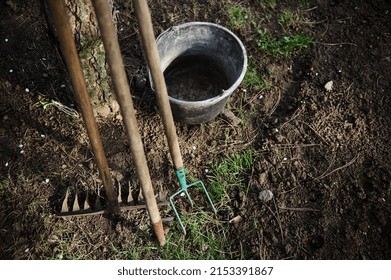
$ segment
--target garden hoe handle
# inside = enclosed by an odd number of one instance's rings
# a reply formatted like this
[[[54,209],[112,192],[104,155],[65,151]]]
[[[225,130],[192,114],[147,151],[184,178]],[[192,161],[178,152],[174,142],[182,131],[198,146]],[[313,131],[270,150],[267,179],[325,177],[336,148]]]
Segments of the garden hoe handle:
[[[165,245],[165,239],[162,221],[160,215],[154,194],[149,171],[142,141],[137,122],[129,85],[126,74],[116,32],[112,18],[111,11],[107,0],[93,0],[93,3],[102,37],[107,59],[110,69],[115,93],[120,107],[127,133],[129,143],[135,166],[141,186],[146,205],[155,234],[161,246]]]
[[[49,0],[48,2],[50,11],[53,15],[54,22],[58,35],[59,42],[69,73],[70,77],[75,93],[77,102],[80,107],[83,119],[91,145],[92,150],[94,155],[105,190],[109,211],[114,214],[120,214],[120,210],[116,192],[114,188],[108,165],[101,139],[95,120],[84,77],[73,36],[68,22],[68,18],[66,13],[64,0]]]
[[[175,169],[177,171],[183,170],[183,162],[174,123],[169,101],[165,80],[160,67],[160,58],[158,52],[153,29],[151,17],[146,0],[134,0],[135,13],[139,23],[140,33],[144,51],[150,70],[154,86],[156,92],[159,109],[161,115],[166,136],[168,141],[168,145]]]

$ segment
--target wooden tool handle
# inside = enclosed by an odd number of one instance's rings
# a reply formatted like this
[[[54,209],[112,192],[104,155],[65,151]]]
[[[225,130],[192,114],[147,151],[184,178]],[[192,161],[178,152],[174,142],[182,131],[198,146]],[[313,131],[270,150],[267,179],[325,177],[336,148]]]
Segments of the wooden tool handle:
[[[107,60],[111,71],[111,76],[113,83],[115,93],[120,107],[127,133],[127,137],[129,142],[136,170],[153,228],[161,246],[165,245],[165,240],[163,227],[159,211],[153,189],[144,149],[138,126],[135,112],[132,100],[130,89],[125,70],[116,31],[114,25],[109,5],[107,0],[93,0],[93,3],[102,37]]]
[[[111,213],[120,214],[120,209],[107,162],[100,135],[96,124],[85,81],[84,76],[76,48],[73,36],[68,22],[68,18],[66,14],[64,0],[49,0],[48,2],[50,11],[53,15],[54,24],[57,30],[59,43],[68,69],[73,88],[74,88],[77,104],[79,105],[87,132],[91,145],[104,187],[109,209]]]
[[[179,170],[183,168],[183,163],[173,118],[168,97],[167,89],[164,77],[160,65],[160,58],[158,52],[153,29],[151,17],[146,0],[134,0],[135,13],[139,24],[141,40],[142,40],[145,57],[149,66],[154,86],[156,92],[159,109],[168,143],[170,152],[175,169]]]

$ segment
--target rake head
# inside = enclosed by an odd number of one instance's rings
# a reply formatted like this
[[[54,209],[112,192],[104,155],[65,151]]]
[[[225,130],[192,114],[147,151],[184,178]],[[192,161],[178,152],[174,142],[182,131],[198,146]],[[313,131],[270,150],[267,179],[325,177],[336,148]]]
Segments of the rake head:
[[[95,199],[90,198],[88,193],[86,194],[84,199],[81,199],[78,191],[76,191],[73,199],[70,189],[68,188],[65,194],[64,200],[63,200],[60,213],[56,215],[62,217],[84,216],[104,214],[110,213],[109,209],[102,202],[102,198],[99,188]],[[120,208],[121,212],[129,210],[134,210],[146,208],[146,205],[143,199],[142,195],[138,195],[137,199],[133,198],[132,192],[129,183],[129,190],[127,196],[124,197],[121,190],[121,186],[119,186],[118,191],[118,201]],[[158,202],[158,206],[164,206],[169,204],[166,200],[164,195],[160,194],[157,196]]]
[[[188,191],[190,187],[199,185],[202,188],[205,195],[208,201],[211,206],[214,213],[216,214],[217,212],[213,203],[205,186],[202,181],[196,181],[189,184],[187,184],[186,179],[185,171],[183,167],[182,169],[174,171],[176,172],[176,174],[177,178],[180,185],[181,189],[170,196],[169,200],[172,208],[184,234],[186,234],[186,230],[177,210],[174,203],[174,199],[175,197],[184,193],[188,199],[190,203],[191,207],[193,207],[193,201]]]

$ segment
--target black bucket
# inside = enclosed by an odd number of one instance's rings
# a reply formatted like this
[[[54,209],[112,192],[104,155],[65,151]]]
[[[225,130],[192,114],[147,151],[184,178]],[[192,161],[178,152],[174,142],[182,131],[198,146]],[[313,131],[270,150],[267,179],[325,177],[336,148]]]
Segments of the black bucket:
[[[240,84],[245,74],[247,66],[247,58],[245,48],[237,36],[227,29],[216,24],[203,22],[191,22],[168,29],[157,38],[157,46],[161,62],[161,68],[164,74],[167,86],[171,108],[176,121],[192,124],[205,123],[215,118],[224,108],[228,98]],[[149,75],[152,89],[153,85],[151,76]]]

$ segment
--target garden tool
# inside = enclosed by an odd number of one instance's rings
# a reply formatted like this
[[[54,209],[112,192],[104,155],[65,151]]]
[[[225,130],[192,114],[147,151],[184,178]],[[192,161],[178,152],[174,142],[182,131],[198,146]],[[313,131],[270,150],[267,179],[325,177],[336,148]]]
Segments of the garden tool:
[[[84,77],[73,36],[69,25],[66,13],[64,0],[60,1],[56,0],[49,0],[48,5],[53,17],[54,24],[56,28],[59,42],[69,73],[72,85],[74,89],[76,97],[76,100],[80,108],[83,119],[85,125],[92,149],[99,171],[100,176],[104,187],[107,200],[107,211],[116,214],[120,214],[120,209],[116,192],[114,188],[107,161],[101,139],[94,116],[92,106],[90,102]],[[75,201],[74,205],[76,209],[79,208]],[[66,210],[66,205],[63,204],[63,210]],[[77,200],[77,194],[75,200]],[[66,199],[68,198],[66,194]]]
[[[139,24],[141,38],[146,59],[150,70],[157,99],[159,109],[168,143],[169,148],[175,171],[176,176],[180,186],[180,190],[171,195],[169,201],[183,232],[186,234],[186,230],[175,206],[174,199],[177,196],[184,193],[190,202],[191,206],[193,206],[193,201],[188,191],[189,188],[193,186],[201,186],[212,209],[216,214],[216,210],[205,186],[202,181],[197,181],[187,184],[186,176],[174,122],[169,102],[166,84],[160,65],[160,60],[155,39],[150,12],[146,0],[134,0],[134,5],[136,17]]]
[[[95,1],[94,3],[100,28],[102,28],[103,40],[111,70],[114,86],[124,119],[130,141],[130,144],[139,178],[142,183],[142,189],[145,200],[145,205],[136,205],[136,203],[129,203],[131,196],[130,191],[127,201],[123,203],[120,186],[118,198],[114,188],[100,136],[95,120],[91,104],[89,99],[84,77],[74,41],[67,19],[64,0],[60,1],[56,0],[49,0],[48,2],[54,21],[57,32],[60,45],[66,64],[69,70],[71,81],[75,91],[77,101],[80,107],[83,118],[102,180],[107,200],[107,208],[103,210],[99,208],[100,200],[99,192],[95,207],[89,207],[88,196],[85,200],[83,208],[79,206],[77,194],[72,207],[72,211],[68,211],[69,190],[67,190],[60,215],[64,216],[87,215],[106,213],[120,214],[121,210],[138,209],[142,207],[146,207],[151,218],[153,228],[160,244],[164,246],[165,242],[164,232],[161,219],[157,208],[157,204],[153,192],[140,135],[138,131],[134,110],[121,56],[116,35],[107,1]]]
[[[165,239],[162,221],[159,212],[157,203],[155,198],[141,136],[139,132],[137,121],[131,95],[130,89],[125,70],[115,27],[113,22],[110,8],[107,0],[93,0],[93,3],[102,37],[103,43],[113,82],[114,89],[124,122],[130,147],[138,177],[140,182],[143,195],[145,199],[148,213],[156,236],[161,246],[165,245]]]

